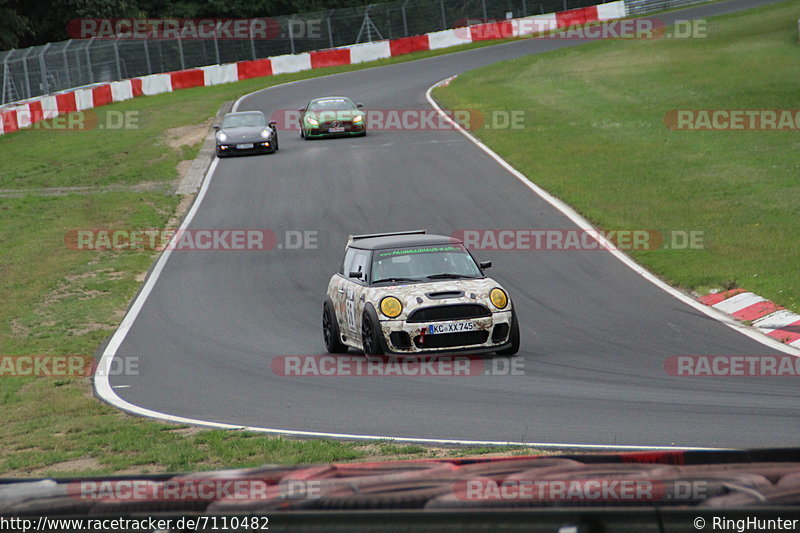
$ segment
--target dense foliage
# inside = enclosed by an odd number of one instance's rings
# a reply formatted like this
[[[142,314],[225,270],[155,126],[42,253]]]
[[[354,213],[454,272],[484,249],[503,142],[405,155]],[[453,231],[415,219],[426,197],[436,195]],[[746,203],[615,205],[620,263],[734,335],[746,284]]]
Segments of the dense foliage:
[[[380,2],[379,0],[166,0],[0,0],[0,50],[24,47],[68,39],[67,24],[71,19],[84,17],[93,18],[110,18],[131,17],[150,18],[173,17],[232,17],[236,18],[267,17],[317,11],[342,7],[350,7]]]

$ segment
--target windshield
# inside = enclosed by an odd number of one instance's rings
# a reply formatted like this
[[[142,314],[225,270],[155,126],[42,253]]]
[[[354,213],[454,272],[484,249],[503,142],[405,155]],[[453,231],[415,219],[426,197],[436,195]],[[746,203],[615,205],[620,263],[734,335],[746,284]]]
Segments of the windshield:
[[[224,118],[222,125],[223,128],[246,127],[255,127],[266,126],[266,118],[261,113],[247,113],[249,114],[229,115]]]
[[[352,110],[356,108],[354,104],[348,99],[340,98],[338,99],[331,99],[319,100],[312,102],[309,106],[309,110],[314,111],[327,111],[348,110]]]
[[[375,283],[395,281],[428,281],[438,279],[448,279],[479,278],[484,276],[472,257],[461,244],[380,250],[373,253],[371,282]]]

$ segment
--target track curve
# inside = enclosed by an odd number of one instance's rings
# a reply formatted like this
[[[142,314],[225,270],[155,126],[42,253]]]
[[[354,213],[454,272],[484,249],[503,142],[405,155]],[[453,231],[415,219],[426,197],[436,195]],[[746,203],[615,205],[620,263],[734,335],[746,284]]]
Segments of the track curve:
[[[291,132],[283,132],[278,155],[218,160],[188,227],[318,231],[318,249],[226,252],[174,252],[164,261],[146,299],[139,298],[112,344],[116,357],[138,357],[138,376],[111,376],[109,384],[118,398],[142,409],[188,419],[292,431],[424,439],[618,446],[755,447],[795,445],[800,437],[800,393],[793,379],[684,379],[666,376],[663,366],[667,356],[716,354],[747,355],[778,353],[663,292],[606,252],[501,252],[475,254],[496,263],[490,274],[510,290],[520,314],[524,376],[356,378],[284,377],[273,374],[270,364],[275,356],[325,353],[320,329],[321,303],[329,276],[337,269],[347,234],[420,228],[444,235],[465,227],[567,229],[575,225],[456,131],[374,132],[364,138],[306,142]],[[313,95],[345,94],[373,109],[419,109],[427,106],[425,91],[439,79],[501,60],[581,43],[530,39],[466,52],[283,85],[248,95],[238,103],[239,110],[296,109]],[[666,14],[661,19],[704,17],[749,8],[770,2],[737,0]]]

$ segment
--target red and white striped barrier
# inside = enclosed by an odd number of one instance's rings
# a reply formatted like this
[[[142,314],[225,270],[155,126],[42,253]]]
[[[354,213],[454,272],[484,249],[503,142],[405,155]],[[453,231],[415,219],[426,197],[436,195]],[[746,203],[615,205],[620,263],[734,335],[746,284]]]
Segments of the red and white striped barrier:
[[[727,291],[711,294],[699,298],[700,302],[726,313],[741,321],[750,321],[754,327],[763,333],[793,347],[800,348],[800,315],[791,312],[760,296],[742,289],[734,289]]]
[[[210,86],[253,78],[342,65],[357,64],[421,51],[442,49],[477,41],[509,38],[536,34],[574,25],[626,17],[624,0],[613,2],[561,12],[480,24],[396,39],[351,45],[343,47],[220,65],[215,65],[146,76],[74,89],[6,106],[0,108],[0,134],[9,133],[31,126],[41,120],[54,118],[59,115],[98,107],[144,95],[152,95],[195,87]]]

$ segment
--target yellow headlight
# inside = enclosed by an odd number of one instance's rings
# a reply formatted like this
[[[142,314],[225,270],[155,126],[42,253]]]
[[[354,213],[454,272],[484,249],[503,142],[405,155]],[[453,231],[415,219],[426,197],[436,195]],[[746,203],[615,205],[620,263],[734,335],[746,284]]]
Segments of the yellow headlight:
[[[493,305],[499,309],[503,309],[507,306],[508,302],[508,298],[506,294],[501,288],[495,288],[490,291],[490,299]]]
[[[313,117],[306,117],[306,121],[310,124],[314,126],[315,126],[319,125],[319,121],[317,120]]]
[[[380,308],[382,313],[386,316],[390,318],[394,318],[400,315],[402,311],[402,304],[397,298],[392,296],[389,296],[382,299],[380,303]]]
[[[363,119],[363,115],[358,115],[354,117],[352,121],[354,123],[360,123]]]

